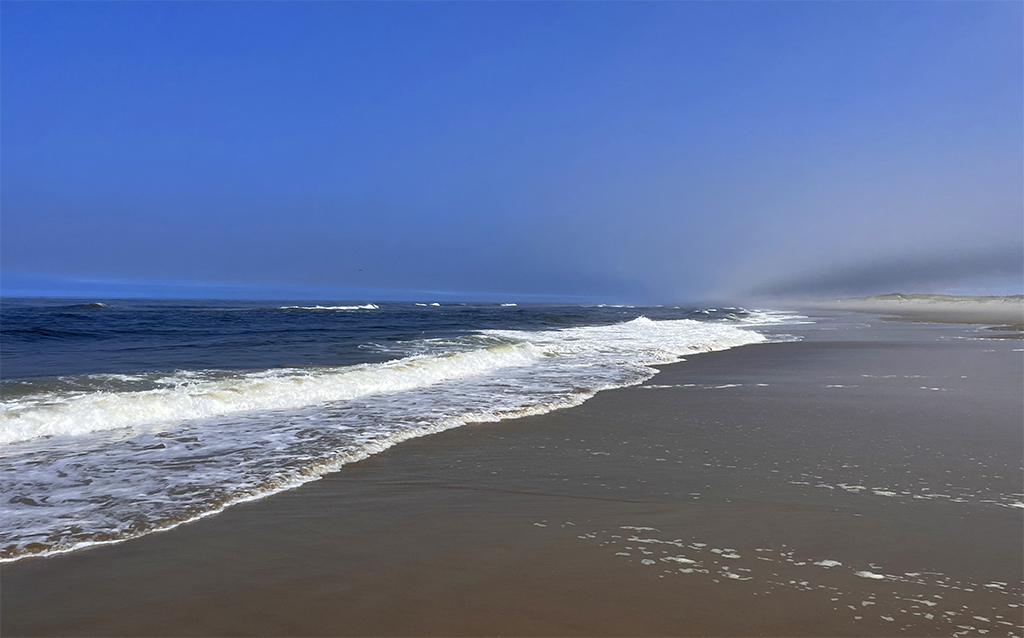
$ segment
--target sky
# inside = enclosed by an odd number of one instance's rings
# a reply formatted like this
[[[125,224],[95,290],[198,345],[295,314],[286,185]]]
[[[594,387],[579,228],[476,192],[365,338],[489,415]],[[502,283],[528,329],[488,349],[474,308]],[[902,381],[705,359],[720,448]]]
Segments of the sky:
[[[598,300],[654,303],[766,295],[823,296],[899,292],[1024,293],[1024,5],[1018,2],[524,2],[452,3],[230,2],[35,3],[7,1],[0,6],[0,295],[228,297],[234,298]]]

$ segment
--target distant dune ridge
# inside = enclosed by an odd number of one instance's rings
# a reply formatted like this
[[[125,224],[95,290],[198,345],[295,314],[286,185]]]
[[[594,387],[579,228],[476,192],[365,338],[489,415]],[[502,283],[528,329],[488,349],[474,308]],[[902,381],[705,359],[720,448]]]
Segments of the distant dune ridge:
[[[814,308],[878,313],[913,320],[955,323],[971,323],[1014,326],[1024,329],[1024,295],[1000,296],[971,296],[928,294],[892,294],[807,302],[806,305]]]

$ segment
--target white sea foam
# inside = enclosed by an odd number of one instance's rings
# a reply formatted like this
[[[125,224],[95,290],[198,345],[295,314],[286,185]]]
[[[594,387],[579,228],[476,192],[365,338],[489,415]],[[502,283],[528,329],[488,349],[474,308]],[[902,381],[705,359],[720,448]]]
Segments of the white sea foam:
[[[791,311],[756,310],[749,311],[741,318],[735,319],[744,325],[754,326],[773,325],[797,325],[814,323],[807,316]]]
[[[505,367],[532,363],[542,356],[541,351],[527,342],[431,356],[416,356],[386,363],[306,370],[278,369],[232,376],[212,381],[193,381],[188,374],[167,378],[173,387],[136,392],[97,392],[64,396],[53,394],[38,395],[0,403],[0,445],[46,436],[64,436],[159,423],[170,423],[263,410],[293,409],[380,393],[405,391],[451,379],[483,374]]]
[[[339,310],[343,311],[362,310],[375,310],[380,308],[376,305],[371,303],[370,304],[358,305],[323,306],[322,305],[310,306],[286,306],[280,308],[283,310]]]
[[[682,556],[666,556],[660,560],[688,564],[697,564],[697,561],[692,560]]]
[[[137,392],[42,393],[0,403],[0,445],[46,436],[65,436],[158,423],[170,423],[264,410],[294,409],[379,393],[405,391],[451,379],[484,374],[509,366],[529,365],[546,356],[564,364],[558,371],[586,377],[594,375],[574,369],[583,364],[601,364],[605,370],[595,387],[601,389],[638,383],[654,373],[647,366],[675,361],[688,354],[718,350],[765,340],[762,334],[729,326],[685,320],[655,322],[643,317],[622,324],[534,332],[494,330],[481,332],[499,344],[473,350],[427,355],[418,355],[380,364],[367,364],[338,368],[278,369],[224,376],[213,371],[176,373],[159,379],[166,387]]]
[[[456,339],[428,339],[395,346],[408,355],[388,362],[350,366],[237,372],[210,370],[138,375],[113,375],[130,389],[110,390],[111,374],[78,378],[75,391],[30,394],[0,402],[0,450],[7,471],[0,489],[5,524],[0,533],[0,560],[67,551],[162,530],[214,513],[230,505],[295,487],[402,441],[470,423],[511,419],[579,405],[601,390],[641,383],[657,373],[654,365],[679,361],[683,356],[765,341],[766,337],[736,322],[652,321],[643,317],[620,324],[537,331],[486,330]],[[130,390],[140,383],[148,389]]]
[[[647,366],[674,362],[689,354],[719,350],[765,341],[765,337],[758,333],[728,325],[687,320],[654,321],[642,316],[631,321],[606,326],[571,328],[530,333],[521,331],[487,330],[483,334],[511,340],[525,339],[553,354],[565,357],[578,357],[589,360],[603,360],[615,356],[623,366]]]

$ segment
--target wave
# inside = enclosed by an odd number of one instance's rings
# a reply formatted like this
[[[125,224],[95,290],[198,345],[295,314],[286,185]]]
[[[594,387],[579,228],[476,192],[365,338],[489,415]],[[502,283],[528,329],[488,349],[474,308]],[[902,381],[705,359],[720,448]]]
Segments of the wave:
[[[153,533],[171,530],[181,525],[217,514],[231,506],[271,496],[319,479],[326,474],[339,471],[346,465],[360,461],[410,439],[438,433],[472,423],[498,422],[503,420],[542,415],[556,410],[578,406],[594,395],[591,393],[576,393],[548,403],[514,408],[466,413],[372,437],[354,449],[346,449],[326,459],[317,461],[292,472],[276,472],[273,477],[254,486],[233,491],[230,496],[205,500],[201,507],[187,507],[169,516],[149,522],[139,520],[137,509],[129,518],[114,522],[102,531],[78,532],[75,538],[58,538],[51,542],[10,543],[0,548],[0,563],[12,562],[31,556],[52,556],[100,545],[119,543]],[[81,523],[85,523],[84,517],[74,517]],[[24,503],[15,498],[9,503]],[[40,505],[32,502],[31,507]]]
[[[496,344],[477,349],[436,354],[419,354],[388,362],[341,367],[298,369],[290,368],[235,374],[224,371],[183,371],[160,378],[156,388],[141,391],[45,392],[0,402],[0,444],[10,444],[41,437],[81,435],[101,431],[210,418],[245,412],[302,408],[374,394],[405,391],[463,377],[486,374],[509,366],[530,365],[546,355],[573,359],[575,364],[600,364],[611,352],[620,357],[619,368],[674,362],[686,354],[722,349],[764,340],[758,333],[725,325],[687,320],[655,321],[642,317],[620,324],[531,332],[512,330],[484,330],[479,334],[493,338]],[[426,340],[417,347],[453,347],[451,342]]]
[[[738,312],[728,312],[723,318],[730,321],[734,321],[746,326],[793,325],[813,324],[808,317],[793,311],[774,311],[742,310]]]
[[[243,373],[215,370],[136,375],[93,375],[76,379],[75,389],[32,393],[0,403],[0,439],[6,472],[0,491],[5,524],[0,531],[0,562],[69,551],[92,545],[122,541],[214,514],[231,505],[290,489],[407,440],[470,423],[514,419],[579,405],[601,391],[641,383],[658,373],[654,366],[680,360],[689,355],[767,341],[765,336],[736,321],[652,320],[642,317],[619,324],[544,330],[484,330],[459,337],[406,342],[406,355],[392,361],[343,367],[269,370]],[[146,390],[104,390],[114,383],[146,385]]]
[[[379,309],[378,305],[370,303],[371,304],[357,305],[323,306],[322,305],[310,306],[286,306],[279,308],[282,310],[341,310],[345,311],[358,310],[374,310]]]
[[[70,309],[103,309],[110,308],[113,307],[105,303],[99,302],[93,302],[89,303],[74,304],[65,306],[61,306],[61,308]]]
[[[473,351],[427,356],[416,356],[379,364],[364,364],[348,367],[305,370],[286,369],[257,372],[208,381],[189,379],[196,374],[183,373],[170,381],[174,387],[135,392],[95,392],[65,396],[47,393],[0,403],[0,444],[10,444],[39,437],[80,435],[93,432],[160,423],[169,423],[263,410],[293,409],[385,392],[398,392],[461,377],[482,374],[504,367],[531,363],[541,356],[538,350],[529,344],[494,346]]]

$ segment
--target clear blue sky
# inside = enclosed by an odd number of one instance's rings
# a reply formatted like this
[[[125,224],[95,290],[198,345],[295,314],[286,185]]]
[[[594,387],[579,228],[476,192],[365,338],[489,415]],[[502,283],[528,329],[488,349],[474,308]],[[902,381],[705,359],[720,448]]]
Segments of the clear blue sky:
[[[1014,291],[1024,269],[1024,111],[1021,2],[342,3],[260,2],[5,3],[0,5],[0,170],[0,236],[3,295],[42,294],[367,298],[449,297],[674,301],[757,292],[886,292],[897,289]]]

